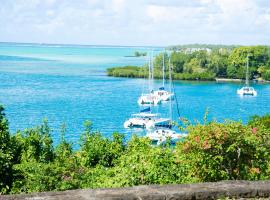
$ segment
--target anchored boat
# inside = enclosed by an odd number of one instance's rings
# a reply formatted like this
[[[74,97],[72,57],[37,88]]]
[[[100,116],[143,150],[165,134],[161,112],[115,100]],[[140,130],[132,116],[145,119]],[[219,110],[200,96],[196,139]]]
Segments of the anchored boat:
[[[153,91],[149,94],[143,94],[139,97],[138,102],[139,105],[152,104],[157,105],[161,103],[161,98],[155,94],[154,95],[154,91]]]
[[[160,87],[159,90],[153,91],[154,96],[156,96],[159,100],[164,101],[168,101],[172,99],[173,99],[174,95],[174,94],[167,91],[166,91],[164,87]]]
[[[161,103],[161,98],[157,95],[154,92],[153,88],[154,76],[153,59],[152,57],[149,57],[148,67],[149,71],[148,84],[149,93],[142,93],[137,102],[138,102],[139,105],[152,104],[157,105]]]
[[[177,133],[174,131],[170,129],[163,128],[159,128],[149,133],[147,133],[146,137],[148,137],[152,142],[157,144],[158,145],[159,145],[167,141],[168,140],[170,140],[171,143],[175,143],[181,139],[186,137],[188,135],[186,134],[181,134]]]
[[[168,140],[171,142],[169,143],[174,143],[180,139],[186,136],[186,134],[180,134],[175,132],[177,131],[171,130],[172,126],[168,128],[164,127],[158,127],[154,130],[151,131],[147,133],[146,137],[148,137],[152,142],[157,144],[158,145],[162,144]],[[167,93],[172,94],[172,78],[171,74],[172,74],[170,63],[170,59],[169,60],[170,85],[170,91]],[[170,100],[170,121],[172,121],[172,98],[168,99]]]
[[[237,90],[237,93],[242,96],[246,95],[257,96],[257,94],[256,90],[252,87],[246,86],[247,87],[242,87],[242,88]]]
[[[161,101],[168,101],[173,99],[174,95],[171,91],[169,91],[165,90],[165,55],[164,55],[165,53],[163,52],[163,60],[162,64],[163,74],[163,82],[162,87],[161,87],[157,90],[153,91],[153,94],[158,97]],[[169,67],[170,65],[170,58],[169,60]]]
[[[132,114],[132,117],[126,121],[125,120],[124,127],[126,128],[130,128],[137,127],[149,129],[156,127],[171,127],[171,120],[168,118],[161,118],[159,113],[151,113],[151,108],[149,107],[139,112],[141,113]]]
[[[240,89],[237,90],[237,94],[242,96],[249,95],[253,96],[257,96],[257,94],[256,90],[252,87],[249,86],[249,56],[247,56],[247,62],[246,71],[246,75],[245,86]]]

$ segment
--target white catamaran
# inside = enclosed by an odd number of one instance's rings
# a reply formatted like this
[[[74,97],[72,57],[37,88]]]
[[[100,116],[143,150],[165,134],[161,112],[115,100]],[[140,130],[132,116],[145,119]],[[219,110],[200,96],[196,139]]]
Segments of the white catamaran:
[[[166,91],[165,88],[165,54],[163,51],[163,60],[162,64],[163,76],[163,83],[162,87],[161,87],[157,90],[153,91],[153,94],[159,98],[162,100],[160,101],[168,101],[172,99],[173,99],[174,95],[171,91]],[[169,60],[169,67],[170,65],[170,58]]]
[[[249,86],[249,57],[247,56],[246,72],[246,75],[245,86],[240,89],[237,90],[237,94],[243,96],[248,95],[257,96],[257,94],[256,90],[252,87]]]
[[[132,114],[132,117],[126,121],[125,120],[124,127],[126,128],[130,128],[137,127],[149,129],[156,127],[171,127],[171,120],[168,118],[161,118],[159,113],[151,113],[151,108],[149,107],[146,108],[140,111],[140,113]]]
[[[166,142],[167,139],[169,139],[171,143],[175,143],[175,142],[184,137],[186,137],[186,134],[180,134],[171,129],[172,127],[172,125],[169,127],[156,127],[155,130],[149,131],[146,136],[147,137],[154,143],[155,143],[158,145],[162,144],[162,143]],[[172,93],[172,73],[170,63],[169,61],[169,72],[170,82],[169,93]],[[170,108],[169,106],[170,112],[170,119],[169,119],[171,123],[172,124],[172,98],[170,98]]]
[[[155,105],[159,104],[163,101],[167,101],[171,99],[173,99],[174,94],[173,93],[166,90],[165,89],[165,57],[164,59],[165,54],[163,51],[163,85],[157,90],[153,90],[154,71],[153,60],[153,58],[149,59],[149,89],[150,93],[146,94],[143,94],[139,97],[138,102],[139,105],[149,104],[153,104]]]
[[[149,71],[148,83],[149,93],[143,94],[145,93],[142,93],[138,100],[138,104],[140,105],[151,104],[157,105],[161,103],[161,98],[157,95],[154,94],[153,86],[154,78],[154,72],[153,63],[153,59],[149,57],[149,61],[148,65]]]
[[[148,137],[152,142],[157,144],[158,145],[162,144],[167,141],[165,140],[170,140],[171,143],[174,143],[187,136],[187,134],[180,134],[171,129],[167,128],[159,128],[149,133],[147,133],[146,137]]]

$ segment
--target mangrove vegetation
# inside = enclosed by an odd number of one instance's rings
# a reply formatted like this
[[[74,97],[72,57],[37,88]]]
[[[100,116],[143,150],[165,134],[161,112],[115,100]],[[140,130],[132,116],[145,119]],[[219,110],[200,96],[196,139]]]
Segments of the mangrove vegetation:
[[[214,47],[210,48],[206,48],[207,46],[203,48],[180,48],[174,47],[171,53],[171,64],[173,72],[173,78],[181,80],[215,80],[215,78],[245,79],[247,56],[249,57],[249,75],[250,79],[256,79],[260,81],[264,80],[269,81],[270,79],[270,48],[267,46],[240,46],[236,47],[234,46],[219,48]],[[137,77],[139,78],[148,77],[148,65],[143,66],[129,66],[109,68],[106,73],[110,76],[123,77]],[[163,60],[163,55],[162,53],[154,57],[153,67],[154,65],[154,78],[162,78]],[[168,71],[168,67],[169,57],[167,52],[164,57],[165,66],[165,70]]]

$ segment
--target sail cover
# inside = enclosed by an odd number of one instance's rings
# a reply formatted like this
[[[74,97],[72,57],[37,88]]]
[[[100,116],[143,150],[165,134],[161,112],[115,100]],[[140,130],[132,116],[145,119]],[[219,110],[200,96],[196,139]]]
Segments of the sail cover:
[[[159,90],[165,90],[165,88],[164,87],[160,87]]]
[[[148,107],[144,109],[139,112],[150,112],[151,108],[150,110],[150,107]]]

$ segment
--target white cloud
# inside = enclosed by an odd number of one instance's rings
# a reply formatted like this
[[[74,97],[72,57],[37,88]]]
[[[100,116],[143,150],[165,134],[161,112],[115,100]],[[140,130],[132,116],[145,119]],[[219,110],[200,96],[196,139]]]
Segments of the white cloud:
[[[14,0],[14,1],[2,0],[0,10],[0,20],[1,26],[0,37],[0,41],[44,42],[57,43],[111,44],[130,45],[163,45],[181,43],[240,43],[245,44],[254,43],[265,43],[269,44],[268,36],[270,33],[270,3],[266,0],[153,0],[80,0],[76,1],[70,0]]]

